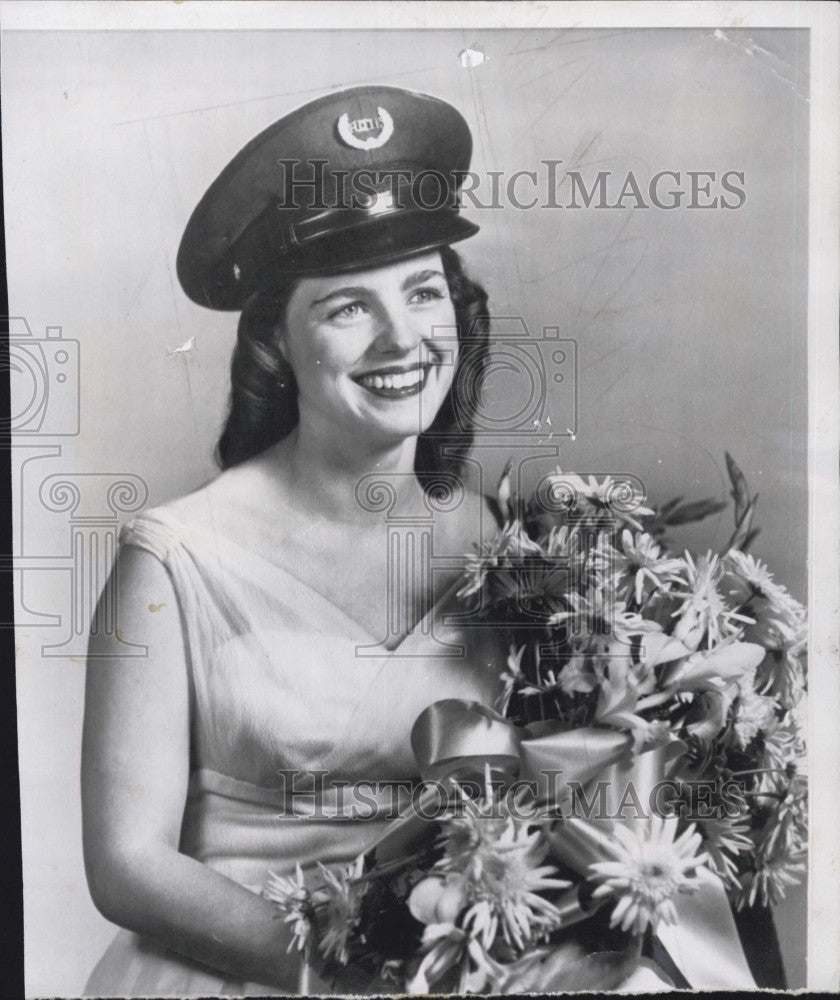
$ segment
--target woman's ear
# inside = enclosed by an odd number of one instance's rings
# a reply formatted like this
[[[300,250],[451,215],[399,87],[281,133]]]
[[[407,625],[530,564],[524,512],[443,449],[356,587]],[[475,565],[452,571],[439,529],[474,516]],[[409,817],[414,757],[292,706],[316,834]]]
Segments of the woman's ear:
[[[281,357],[289,365],[289,360],[285,340],[285,331],[283,325],[278,322],[273,329],[273,334],[274,340]]]

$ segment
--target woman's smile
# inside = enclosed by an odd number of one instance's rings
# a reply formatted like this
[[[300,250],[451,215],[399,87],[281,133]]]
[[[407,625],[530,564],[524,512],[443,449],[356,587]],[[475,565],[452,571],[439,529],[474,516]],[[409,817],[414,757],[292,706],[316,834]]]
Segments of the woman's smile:
[[[423,433],[438,412],[450,388],[457,359],[457,338],[455,313],[439,252],[430,252],[380,267],[343,274],[303,278],[297,285],[288,306],[281,345],[296,376],[301,423],[318,414],[338,431],[370,437],[370,441],[401,440]]]
[[[351,376],[354,381],[367,391],[376,396],[388,399],[402,399],[417,395],[425,388],[430,370],[434,366],[430,363],[418,363],[408,366],[389,366]]]

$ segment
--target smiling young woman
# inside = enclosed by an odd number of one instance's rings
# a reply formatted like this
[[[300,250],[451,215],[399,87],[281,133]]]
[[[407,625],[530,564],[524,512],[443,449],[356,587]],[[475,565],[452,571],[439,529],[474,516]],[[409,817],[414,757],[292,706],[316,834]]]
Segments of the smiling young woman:
[[[443,696],[493,701],[503,653],[489,631],[448,625],[462,559],[479,537],[484,505],[461,482],[488,339],[487,294],[468,278],[450,244],[476,231],[449,202],[432,211],[387,200],[368,209],[322,208],[329,191],[314,192],[316,205],[300,205],[278,188],[277,160],[324,158],[339,172],[381,162],[446,173],[469,166],[470,136],[461,115],[440,101],[391,88],[357,88],[316,101],[270,127],[235,158],[205,195],[188,225],[179,256],[179,277],[190,298],[213,308],[242,309],[231,370],[230,413],[217,449],[223,473],[196,492],[144,513],[125,528],[114,572],[121,638],[149,649],[145,659],[120,659],[98,634],[91,636],[83,751],[84,843],[90,891],[99,910],[123,928],[87,983],[86,995],[203,995],[299,992],[300,961],[287,953],[289,933],[261,893],[269,870],[281,874],[352,860],[375,836],[394,807],[389,793],[363,823],[341,810],[356,785],[412,781],[418,777],[409,739],[412,722],[427,705]],[[421,562],[394,580],[388,516],[395,511],[410,528],[403,541],[447,558],[438,572]],[[327,773],[311,815],[291,814],[280,773]],[[373,478],[387,487],[389,504],[368,503],[359,486]],[[429,499],[444,484],[452,503]],[[312,976],[309,991],[331,991]]]
[[[459,471],[473,438],[473,419],[480,392],[480,380],[488,354],[489,319],[485,289],[467,277],[459,256],[446,245],[434,253],[400,263],[400,283],[421,278],[416,287],[398,291],[406,301],[399,308],[421,326],[413,362],[400,361],[400,339],[406,333],[396,330],[396,343],[385,349],[395,360],[377,359],[383,331],[379,329],[379,345],[369,345],[379,369],[361,367],[352,377],[366,381],[365,389],[385,398],[415,398],[410,372],[406,385],[394,387],[392,372],[419,364],[422,377],[417,391],[424,394],[430,371],[435,370],[434,388],[448,380],[446,392],[424,395],[404,417],[417,437],[414,469],[421,481],[442,470]],[[254,294],[243,308],[231,369],[231,409],[217,449],[220,463],[226,469],[274,444],[296,427],[299,419],[298,383],[285,338],[288,307],[303,279],[292,279],[283,287]],[[326,324],[360,333],[382,323],[384,306],[370,289],[371,300],[337,301],[331,297],[349,288],[346,274],[320,279],[336,287],[328,292],[327,315],[340,314]],[[354,285],[362,280],[364,272],[354,275]],[[422,270],[423,259],[433,264]],[[409,353],[414,346],[409,332]]]

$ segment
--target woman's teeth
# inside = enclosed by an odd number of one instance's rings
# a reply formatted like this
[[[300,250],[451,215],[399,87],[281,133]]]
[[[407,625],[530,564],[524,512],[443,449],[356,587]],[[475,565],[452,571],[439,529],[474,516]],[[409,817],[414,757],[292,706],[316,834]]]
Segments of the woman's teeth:
[[[423,381],[425,373],[424,369],[418,368],[407,372],[381,375],[365,375],[360,380],[361,384],[367,388],[382,389],[400,389],[413,387],[418,385]]]

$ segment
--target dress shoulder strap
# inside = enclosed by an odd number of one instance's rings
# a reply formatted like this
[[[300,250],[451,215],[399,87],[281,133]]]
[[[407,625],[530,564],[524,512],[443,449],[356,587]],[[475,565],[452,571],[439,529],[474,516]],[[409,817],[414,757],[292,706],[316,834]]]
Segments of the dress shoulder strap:
[[[208,546],[200,529],[160,508],[152,508],[139,514],[123,527],[119,536],[120,548],[130,545],[143,549],[158,559],[170,576],[181,608],[193,653],[203,657],[205,651],[248,628],[247,601],[240,599],[236,585],[213,546]]]
[[[120,532],[119,545],[132,545],[148,551],[164,564],[168,564],[173,549],[177,546],[179,539],[176,531],[172,524],[155,509],[143,512],[124,525]]]

